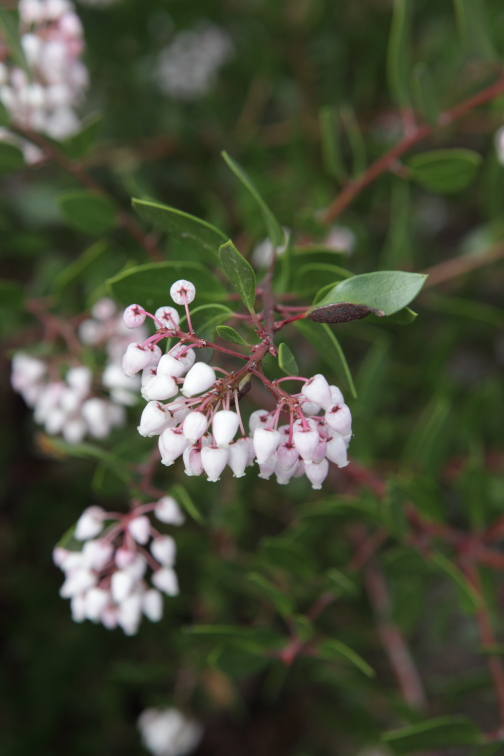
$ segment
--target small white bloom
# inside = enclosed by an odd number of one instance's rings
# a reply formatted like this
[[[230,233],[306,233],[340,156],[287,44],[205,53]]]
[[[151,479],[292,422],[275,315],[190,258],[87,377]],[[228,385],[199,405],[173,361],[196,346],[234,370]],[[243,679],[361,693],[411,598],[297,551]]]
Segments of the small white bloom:
[[[295,446],[284,441],[278,448],[278,465],[284,471],[289,471],[295,467],[299,459],[299,453]]]
[[[83,593],[72,597],[70,602],[71,614],[73,621],[79,623],[83,622],[86,618],[86,595],[87,594]]]
[[[186,756],[196,749],[201,739],[203,730],[200,724],[185,717],[183,713],[174,708],[162,709],[145,709],[138,720],[138,727],[142,736],[142,742],[146,749],[156,756]]]
[[[84,545],[82,551],[83,561],[87,567],[98,571],[102,570],[111,558],[114,550],[112,545],[102,540],[88,540]]]
[[[278,455],[276,450],[269,458],[259,465],[260,472],[258,477],[268,480],[275,471],[277,467],[278,463]]]
[[[106,513],[101,507],[93,506],[84,510],[77,522],[74,537],[78,540],[86,540],[91,539],[98,535],[102,530]]]
[[[178,394],[178,387],[174,379],[168,375],[160,375],[158,374],[141,389],[142,397],[148,401],[157,401],[166,400],[172,398]]]
[[[152,574],[151,580],[154,586],[165,593],[170,596],[175,596],[179,594],[179,588],[177,576],[173,569],[163,567]]]
[[[148,517],[144,515],[142,515],[132,519],[128,524],[128,530],[134,540],[143,545],[146,544],[149,539],[150,533],[150,521]]]
[[[143,612],[151,622],[157,622],[161,620],[163,615],[163,600],[161,594],[155,589],[148,589],[143,596],[142,606]]]
[[[152,401],[147,404],[142,413],[139,425],[137,429],[140,434],[145,437],[150,437],[161,434],[166,428],[175,426],[175,421],[169,409],[164,405],[156,401]]]
[[[115,314],[117,309],[113,300],[108,297],[103,297],[94,304],[91,310],[92,317],[100,321],[105,322],[111,319]]]
[[[271,414],[265,410],[261,409],[253,412],[249,419],[249,426],[250,432],[252,435],[257,428],[265,428],[269,423],[271,419]]]
[[[196,293],[196,288],[191,282],[182,279],[175,282],[170,289],[170,295],[174,302],[179,305],[189,304],[194,300]]]
[[[246,438],[240,438],[235,442],[231,443],[228,447],[228,458],[227,463],[233,473],[234,477],[239,478],[244,476],[248,461],[248,446]]]
[[[95,397],[86,400],[82,405],[81,410],[82,416],[88,426],[90,433],[96,438],[100,439],[106,437],[110,431],[111,423],[109,412],[109,404],[105,400]]]
[[[123,314],[123,321],[125,325],[128,329],[134,329],[140,326],[144,323],[146,318],[146,314],[144,310],[138,304],[133,304],[128,306],[125,310]]]
[[[186,368],[183,362],[177,359],[171,354],[164,354],[161,358],[157,366],[157,375],[167,375],[176,378],[181,377],[186,372]]]
[[[161,322],[163,327],[174,330],[173,329],[180,324],[180,316],[177,310],[171,306],[164,306],[159,308],[154,312],[155,319]],[[158,330],[162,327],[157,323],[156,322],[156,329]]]
[[[237,413],[229,410],[223,410],[215,413],[212,422],[212,433],[215,444],[219,447],[227,448],[233,440],[239,426],[239,419]]]
[[[206,391],[216,382],[216,375],[214,371],[210,366],[203,362],[196,362],[191,368],[186,375],[182,389],[182,394],[188,398]]]
[[[136,375],[141,370],[142,370],[150,364],[152,355],[150,351],[137,343],[132,343],[128,345],[122,361],[122,366],[125,374],[129,377]]]
[[[88,591],[85,596],[85,610],[86,618],[92,621],[98,621],[102,612],[110,601],[110,593],[106,590],[95,587]]]
[[[190,443],[179,429],[168,428],[163,431],[159,437],[159,447],[161,455],[161,460],[162,464],[169,466],[181,455]]]
[[[60,596],[63,598],[71,598],[86,591],[95,585],[97,578],[95,574],[91,570],[83,569],[78,569],[68,574],[60,590]]]
[[[327,459],[335,464],[340,468],[348,465],[347,450],[347,445],[343,437],[338,434],[330,439],[327,444],[326,455]]]
[[[308,463],[312,462],[313,457],[316,452],[320,440],[318,430],[315,428],[304,429],[300,421],[296,421],[294,425],[293,438],[293,442],[296,449],[303,460]]]
[[[214,448],[210,446],[204,446],[201,451],[201,460],[203,468],[208,477],[208,482],[216,482],[220,479],[220,475],[226,466],[228,458],[228,453],[227,449],[221,448]]]
[[[327,410],[332,404],[332,400],[331,393],[328,382],[322,374],[317,374],[304,384],[302,390],[302,394],[310,401],[315,403]]]
[[[194,444],[203,436],[207,429],[207,419],[205,415],[198,411],[191,411],[184,420],[183,425],[183,431],[184,435],[191,444]]]
[[[281,434],[277,431],[273,430],[269,430],[259,427],[254,431],[253,438],[254,448],[258,464],[262,464],[267,462],[276,450],[281,440]]]
[[[329,467],[327,459],[322,459],[321,463],[314,463],[305,465],[305,474],[312,484],[312,488],[315,490],[321,490],[323,482],[327,476]]]
[[[163,496],[157,503],[154,512],[156,518],[166,524],[170,524],[178,526],[182,525],[185,521],[185,517],[180,509],[179,505],[173,497],[169,496]]]
[[[185,449],[183,453],[183,459],[185,467],[184,473],[189,477],[200,476],[203,472],[203,468],[201,460],[201,451],[197,447],[191,446]]]
[[[77,366],[79,367],[70,368],[66,375],[66,381],[68,385],[82,396],[87,395],[91,389],[93,376],[92,372],[88,367],[82,366]]]
[[[130,573],[123,570],[118,570],[112,574],[111,581],[111,591],[114,601],[119,604],[126,598],[133,588],[135,584],[135,579]]]
[[[126,635],[130,636],[136,634],[141,620],[143,597],[141,592],[135,592],[124,599],[119,605],[117,611],[117,620]]]
[[[333,430],[343,436],[347,436],[351,433],[352,423],[352,419],[350,411],[346,404],[337,404],[326,411],[325,418],[328,426]]]
[[[171,567],[175,564],[176,550],[176,545],[174,539],[169,536],[161,536],[154,539],[151,543],[151,553],[160,564],[167,567]]]

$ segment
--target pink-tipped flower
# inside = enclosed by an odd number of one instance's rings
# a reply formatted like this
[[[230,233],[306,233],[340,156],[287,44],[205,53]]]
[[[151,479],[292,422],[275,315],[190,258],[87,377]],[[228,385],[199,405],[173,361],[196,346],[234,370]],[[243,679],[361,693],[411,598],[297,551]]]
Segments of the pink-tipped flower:
[[[114,561],[119,570],[124,570],[132,564],[135,559],[136,554],[134,550],[132,550],[125,548],[121,547],[116,550],[114,557]]]
[[[112,545],[103,540],[88,540],[84,545],[82,551],[82,556],[85,566],[95,570],[102,570],[112,557],[114,549]]]
[[[294,445],[284,441],[278,448],[278,465],[285,471],[289,471],[295,467],[299,459],[299,453]]]
[[[212,422],[212,433],[215,444],[219,447],[227,448],[232,441],[239,427],[239,419],[237,413],[229,410],[223,410],[215,413]]]
[[[196,288],[191,282],[182,279],[175,282],[170,289],[170,295],[174,302],[179,305],[189,304],[194,300],[196,293]]]
[[[132,377],[145,368],[151,363],[152,354],[149,349],[143,347],[137,343],[132,343],[128,345],[122,361],[122,365],[124,372],[128,377]]]
[[[162,352],[160,348],[157,344],[151,344],[146,345],[146,350],[150,353],[150,357],[149,366],[157,367],[158,364],[162,356]]]
[[[107,297],[103,297],[94,304],[91,310],[92,317],[100,321],[105,322],[111,319],[115,315],[116,311],[116,306],[114,302],[111,298]]]
[[[341,391],[338,387],[334,385],[330,385],[331,396],[333,405],[340,404],[345,404],[343,395]]]
[[[337,404],[326,411],[325,418],[328,426],[333,430],[343,436],[347,436],[351,433],[352,421],[351,412],[346,404]]]
[[[310,429],[305,430],[299,420],[294,425],[293,438],[293,442],[300,456],[304,461],[306,463],[311,463],[318,447],[320,439],[318,429],[314,428],[310,425]]]
[[[163,602],[161,594],[155,589],[148,589],[143,596],[142,607],[143,612],[148,619],[153,622],[157,622],[161,620],[163,615]]]
[[[183,459],[185,467],[184,473],[189,477],[200,476],[203,472],[203,468],[201,460],[201,450],[196,447],[192,446],[185,449],[183,453]]]
[[[85,596],[85,610],[86,618],[95,622],[99,621],[101,614],[110,601],[111,597],[109,591],[95,587],[87,592]]]
[[[167,407],[157,401],[152,401],[147,404],[142,413],[139,425],[137,429],[140,434],[145,437],[150,437],[161,434],[166,428],[175,426],[175,421],[171,413]]]
[[[275,471],[277,467],[278,463],[278,455],[275,451],[267,460],[259,465],[260,472],[258,477],[268,480]]]
[[[128,531],[136,542],[142,545],[146,544],[149,539],[150,533],[150,521],[148,517],[144,515],[142,515],[132,519],[128,524]]]
[[[172,465],[177,458],[182,455],[185,449],[189,446],[190,442],[188,441],[180,430],[172,428],[166,428],[159,437],[159,447],[161,455],[161,463],[167,466]]]
[[[157,401],[166,400],[172,398],[178,394],[178,387],[174,379],[168,375],[157,375],[141,389],[141,393],[144,399],[148,401]]]
[[[184,363],[182,361],[178,360],[170,354],[164,354],[161,358],[157,366],[157,375],[167,375],[176,378],[182,376],[186,370]]]
[[[154,510],[154,514],[157,519],[164,523],[179,526],[185,522],[185,518],[176,500],[171,496],[164,496],[158,501]]]
[[[329,466],[327,459],[323,459],[320,463],[313,463],[305,466],[305,474],[312,484],[312,488],[315,490],[321,490],[323,481],[327,477]]]
[[[153,573],[151,580],[154,586],[165,593],[170,596],[176,596],[179,592],[179,587],[176,574],[173,569],[166,568],[162,568]]]
[[[254,431],[253,440],[254,448],[258,464],[264,464],[273,455],[281,441],[281,434],[277,431],[273,430],[269,430],[259,427]]]
[[[231,443],[228,447],[228,458],[227,463],[233,473],[234,477],[239,478],[244,476],[246,467],[247,467],[249,454],[247,440],[246,438],[240,438],[235,442]]]
[[[170,354],[178,360],[182,362],[184,366],[184,371],[187,373],[194,364],[196,360],[196,354],[194,349],[188,349],[184,344],[179,344],[171,350]]]
[[[265,428],[269,423],[271,419],[271,414],[264,410],[260,409],[253,412],[249,419],[249,426],[250,432],[252,435],[257,428]]]
[[[162,327],[156,322],[156,329],[158,330],[163,327],[173,330],[180,322],[180,315],[174,307],[170,306],[164,306],[159,308],[158,308],[154,314],[155,318],[162,323]]]
[[[182,394],[188,398],[206,391],[216,382],[216,375],[214,371],[210,366],[203,362],[196,362],[186,375],[182,389]]]
[[[136,304],[132,304],[126,308],[123,314],[123,321],[125,326],[129,329],[134,329],[142,325],[146,318],[146,314],[144,310],[140,306]]]
[[[78,540],[88,540],[98,535],[102,530],[106,513],[101,507],[93,506],[84,510],[77,522],[74,537]]]
[[[201,459],[203,468],[208,477],[208,481],[212,482],[216,482],[220,479],[220,475],[226,466],[228,458],[228,453],[227,449],[219,448],[215,448],[208,446],[204,446],[201,451]]]
[[[196,411],[191,411],[184,420],[183,425],[183,433],[186,439],[192,444],[194,444],[203,436],[207,429],[207,418],[202,412]]]
[[[312,459],[313,463],[317,464],[321,462],[325,458],[326,454],[327,446],[327,442],[324,438],[320,438],[318,446],[314,454]]]
[[[348,465],[347,450],[347,445],[344,438],[338,434],[329,440],[327,444],[326,458],[341,468]]]
[[[332,400],[331,393],[328,382],[322,374],[315,374],[308,382],[303,385],[302,393],[308,401],[313,402],[325,409],[328,409],[332,404]]]
[[[150,549],[152,554],[159,563],[164,566],[170,567],[174,566],[176,554],[176,545],[174,539],[169,536],[160,536],[152,541]]]
[[[275,470],[276,480],[279,485],[286,485],[294,476],[296,472],[297,467],[297,463],[293,465],[293,467],[287,470],[281,466],[280,462],[278,462]]]
[[[121,603],[126,598],[133,588],[135,583],[135,579],[130,573],[123,570],[118,570],[112,574],[111,581],[111,591],[113,599],[117,603]]]

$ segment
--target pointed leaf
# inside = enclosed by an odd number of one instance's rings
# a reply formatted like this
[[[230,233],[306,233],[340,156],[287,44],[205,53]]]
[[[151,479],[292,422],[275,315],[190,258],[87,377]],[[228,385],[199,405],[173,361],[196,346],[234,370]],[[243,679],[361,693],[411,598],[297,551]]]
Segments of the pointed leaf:
[[[329,639],[320,643],[317,650],[319,659],[329,660],[340,657],[344,657],[358,668],[369,677],[373,677],[375,674],[374,670],[370,667],[364,659],[352,649],[344,643],[335,639]]]
[[[446,716],[422,722],[383,734],[382,738],[397,754],[404,754],[419,750],[434,748],[442,748],[467,745],[476,745],[484,742],[484,738],[473,721],[465,716]]]
[[[250,346],[240,335],[236,330],[231,327],[222,325],[217,327],[217,332],[219,336],[223,339],[232,343],[244,346]]]
[[[0,29],[3,30],[9,51],[15,63],[29,73],[29,69],[24,52],[23,48],[20,42],[20,36],[18,31],[19,25],[19,19],[17,13],[8,10],[0,6]]]
[[[481,155],[474,151],[461,148],[434,150],[418,154],[410,158],[407,162],[411,172],[411,178],[431,190],[440,193],[455,193],[461,191],[471,184],[475,178],[482,161]]]
[[[435,96],[433,82],[426,64],[421,62],[415,66],[412,76],[412,85],[414,98],[416,106],[423,116],[426,122],[433,126],[437,122],[440,112]]]
[[[445,555],[438,551],[433,551],[430,556],[432,562],[446,573],[456,584],[461,590],[465,597],[469,600],[469,604],[474,612],[483,605],[482,598],[478,592],[465,576],[461,570],[449,559]]]
[[[342,369],[344,373],[353,398],[357,398],[355,386],[345,357],[342,349],[334,334],[327,324],[316,324],[306,320],[294,321],[294,326],[300,331],[303,336],[309,340],[318,352],[323,360],[336,372],[340,376]]]
[[[280,225],[269,208],[266,204],[249,177],[243,169],[224,151],[221,154],[227,164],[256,201],[262,214],[270,240],[275,247],[282,247],[285,243],[285,235]]]
[[[232,241],[229,241],[220,247],[219,252],[219,256],[222,266],[231,282],[250,312],[254,312],[254,307],[256,291],[256,279],[254,271],[249,263],[237,250]]]
[[[176,484],[171,487],[169,492],[190,516],[190,517],[201,525],[205,524],[205,519],[195,505],[185,487],[180,484]]]
[[[317,305],[317,308],[337,303],[350,303],[358,305],[365,305],[376,310],[380,310],[386,315],[392,315],[406,306],[416,297],[423,285],[427,276],[422,274],[399,271],[380,271],[351,277],[336,284]]]
[[[106,196],[98,195],[86,190],[72,190],[59,195],[57,200],[61,214],[68,224],[83,233],[91,235],[101,235],[111,230],[116,224],[117,207],[113,201]]]
[[[387,58],[388,78],[389,89],[395,102],[401,107],[409,107],[411,103],[409,88],[409,74],[410,70],[409,51],[409,35],[411,15],[411,5],[410,0],[394,0],[392,24],[389,39]]]
[[[321,108],[319,115],[323,158],[326,171],[342,182],[346,179],[346,172],[343,163],[339,139],[337,119],[337,113],[335,108],[329,106]]]
[[[288,596],[283,593],[272,583],[257,572],[252,572],[247,575],[248,579],[255,587],[262,596],[272,603],[280,614],[285,617],[289,617],[293,615],[294,611],[293,602]]]
[[[299,369],[293,354],[286,343],[280,343],[278,351],[278,361],[280,369],[287,375],[298,375]]]

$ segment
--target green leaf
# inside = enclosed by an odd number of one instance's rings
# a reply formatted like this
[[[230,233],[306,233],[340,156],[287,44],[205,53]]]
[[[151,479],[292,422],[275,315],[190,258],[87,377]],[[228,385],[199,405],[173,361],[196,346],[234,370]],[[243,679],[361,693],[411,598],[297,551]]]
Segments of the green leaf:
[[[253,643],[264,648],[279,648],[285,640],[275,631],[267,627],[256,628],[250,626],[238,625],[201,625],[195,625],[183,628],[185,633],[213,641],[217,641],[221,643],[236,642],[243,642],[245,639],[249,644]]]
[[[0,280],[0,307],[17,308],[22,306],[23,300],[23,291],[21,286],[18,282],[5,280]]]
[[[109,293],[122,304],[126,306],[132,303],[137,303],[152,310],[165,305],[170,301],[170,286],[179,279],[190,280],[196,287],[198,300],[217,301],[224,299],[225,293],[220,283],[214,276],[210,276],[207,269],[202,265],[192,262],[184,263],[168,262],[152,263],[127,269],[106,282]]]
[[[355,582],[346,575],[346,574],[335,568],[332,568],[327,571],[326,575],[331,581],[335,583],[338,588],[346,594],[354,597],[359,594],[359,589]]]
[[[441,748],[468,745],[476,745],[483,742],[483,737],[472,720],[463,716],[446,716],[422,722],[383,734],[382,738],[397,754],[405,754],[413,751],[434,748]]]
[[[344,657],[369,677],[373,677],[375,674],[374,670],[370,667],[364,659],[352,649],[344,643],[335,639],[329,639],[320,643],[317,650],[318,658],[329,660]]]
[[[417,295],[421,289],[427,277],[423,274],[398,271],[379,271],[355,276],[337,283],[316,306],[320,307],[337,303],[349,303],[357,305],[363,305],[381,311],[387,316],[394,314],[408,305]]]
[[[387,57],[387,68],[389,89],[394,100],[400,107],[406,108],[411,106],[411,101],[409,89],[410,62],[409,57],[409,35],[411,19],[411,5],[410,0],[394,0],[392,23],[389,39]]]
[[[190,516],[194,520],[200,525],[204,525],[206,521],[195,505],[185,487],[180,484],[176,484],[170,488],[169,492],[185,510]]]
[[[454,0],[454,6],[460,35],[467,48],[473,53],[487,59],[492,59],[496,57],[490,34],[485,0]]]
[[[377,317],[373,312],[366,319],[368,323],[376,323],[382,325],[408,325],[414,321],[418,314],[408,307],[405,307],[392,315],[387,317]]]
[[[234,287],[251,313],[254,313],[254,307],[256,291],[256,279],[255,274],[250,264],[238,251],[231,240],[219,248],[219,256],[222,266]]]
[[[224,305],[216,304],[209,304],[200,306],[191,311],[191,321],[194,329],[201,339],[209,341],[213,341],[221,323],[227,320],[233,315],[233,311]],[[181,321],[181,326],[183,330],[188,319],[184,316]]]
[[[366,168],[367,163],[366,150],[366,146],[354,112],[351,107],[347,106],[341,109],[341,118],[347,134],[353,159],[352,163],[352,177],[356,178],[363,173]]]
[[[59,295],[69,284],[73,282],[106,251],[111,249],[111,243],[107,240],[99,240],[94,244],[83,252],[75,261],[63,269],[55,278],[52,284],[51,291]]]
[[[94,459],[99,461],[125,483],[130,483],[132,480],[132,475],[127,468],[125,463],[117,456],[99,447],[89,443],[69,444],[61,439],[50,436],[44,436],[43,448],[49,451],[56,452],[60,455],[85,459]]]
[[[217,327],[217,332],[220,337],[225,340],[232,343],[244,346],[250,346],[240,335],[236,330],[231,327],[222,325]]]
[[[434,550],[430,555],[430,559],[434,564],[445,572],[456,584],[468,600],[473,612],[482,606],[482,598],[474,587],[456,565],[442,553]]]
[[[421,62],[415,65],[412,75],[412,87],[416,107],[423,116],[426,122],[431,125],[436,124],[440,113],[434,92],[434,85],[428,68],[425,63]]]
[[[213,649],[209,657],[209,663],[216,666],[226,674],[233,679],[238,679],[255,674],[265,667],[270,661],[257,644],[242,640],[240,641],[227,642],[226,646],[219,646]]]
[[[433,191],[446,194],[459,192],[466,188],[475,178],[482,161],[481,155],[475,151],[460,148],[434,150],[418,154],[410,158],[407,162],[411,172],[410,177],[420,184]]]
[[[320,109],[319,116],[323,159],[325,168],[328,174],[334,176],[341,182],[346,181],[346,172],[343,163],[339,139],[337,119],[337,112],[335,108],[327,106]]]
[[[281,370],[287,375],[298,375],[299,369],[295,359],[289,347],[284,343],[280,343],[278,350],[278,363]]]
[[[275,606],[280,615],[285,617],[289,617],[293,615],[294,611],[293,603],[291,599],[283,593],[272,583],[257,572],[252,572],[247,575],[248,580],[252,583],[258,592]]]
[[[186,245],[196,245],[202,252],[216,255],[218,249],[227,238],[221,231],[210,224],[196,217],[166,205],[147,200],[133,199],[132,206],[143,219],[155,225],[170,234],[170,239],[175,240],[179,243]]]
[[[83,233],[91,235],[101,235],[111,230],[116,224],[117,207],[111,199],[105,196],[98,195],[83,189],[68,191],[60,195],[57,200],[61,214],[68,224]]]
[[[82,123],[81,131],[73,136],[60,143],[60,146],[63,151],[70,159],[75,160],[79,159],[85,155],[94,144],[100,133],[103,123],[103,117],[101,113],[94,113],[85,119]]]
[[[20,36],[18,31],[19,27],[19,18],[17,13],[6,10],[0,6],[0,27],[4,33],[10,55],[15,63],[22,68],[29,74],[30,72],[22,46],[20,42]]]
[[[250,178],[242,168],[223,150],[222,156],[230,168],[252,196],[255,200],[262,214],[267,229],[268,235],[274,247],[281,247],[285,245],[285,235],[280,225],[260,195]]]
[[[6,174],[23,169],[25,167],[25,163],[22,151],[15,145],[4,142],[0,142],[0,175]]]
[[[293,324],[300,332],[315,348],[321,357],[338,375],[344,373],[353,398],[357,398],[357,394],[350,370],[343,352],[339,343],[334,334],[327,324],[318,324],[305,320],[299,320]]]
[[[296,268],[293,278],[292,290],[296,293],[298,297],[306,297],[319,291],[326,281],[335,281],[349,277],[344,269],[334,264],[310,262]]]

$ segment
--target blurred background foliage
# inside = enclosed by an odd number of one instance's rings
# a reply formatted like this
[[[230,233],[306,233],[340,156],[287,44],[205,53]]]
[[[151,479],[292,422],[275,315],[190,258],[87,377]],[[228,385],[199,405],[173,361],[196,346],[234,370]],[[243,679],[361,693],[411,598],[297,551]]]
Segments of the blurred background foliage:
[[[51,561],[52,547],[86,507],[95,502],[113,510],[128,505],[122,484],[92,461],[64,458],[44,445],[29,411],[9,387],[9,359],[14,349],[34,343],[33,317],[15,304],[17,289],[4,288],[0,324],[5,350],[2,362],[1,591],[3,625],[0,750],[9,756],[118,755],[141,754],[135,719],[146,706],[174,704],[190,711],[206,725],[198,756],[325,756],[388,752],[381,733],[437,717],[466,715],[486,734],[503,726],[487,660],[498,660],[504,649],[502,561],[479,566],[478,586],[468,579],[486,528],[504,513],[503,385],[504,177],[492,139],[503,122],[503,96],[429,136],[356,198],[339,220],[357,239],[351,257],[333,252],[331,261],[356,273],[387,269],[422,271],[450,260],[456,263],[434,274],[413,306],[420,316],[407,327],[363,321],[334,327],[356,380],[358,399],[349,402],[355,420],[350,469],[336,473],[317,496],[301,478],[283,488],[250,475],[238,481],[226,476],[216,486],[183,475],[181,464],[159,473],[156,484],[163,489],[183,483],[204,518],[204,524],[189,520],[177,535],[181,596],[166,601],[166,616],[159,625],[143,624],[138,637],[70,621],[68,605],[57,596],[62,577]],[[349,176],[355,177],[400,139],[412,103],[427,120],[488,86],[502,74],[504,10],[499,0],[391,2],[387,0],[193,0],[123,0],[105,9],[77,6],[84,25],[92,85],[83,111],[102,114],[94,141],[81,163],[128,213],[131,196],[152,198],[208,220],[233,238],[246,256],[265,235],[261,217],[219,155],[224,148],[244,166],[295,243],[322,243],[328,231],[320,216]],[[74,179],[51,162],[0,177],[1,279],[19,282],[26,298],[55,295],[54,283],[92,245],[93,237],[66,224],[57,196],[77,186]],[[235,50],[207,93],[189,102],[160,93],[155,74],[160,52],[179,31],[213,23],[228,34]],[[119,229],[83,271],[59,289],[56,309],[63,318],[78,314],[104,293],[104,282],[125,267],[149,261],[144,250]],[[444,147],[472,149],[482,159],[459,192],[438,192],[415,180],[413,155]],[[408,644],[422,683],[408,701],[381,646],[390,626]],[[298,278],[302,303],[329,281],[323,254],[309,258]],[[139,408],[130,409],[130,428],[109,441],[130,459],[144,459],[152,445],[135,434]],[[293,328],[285,334],[303,375],[329,371]],[[499,745],[479,746],[467,720],[458,720],[451,753],[497,753]],[[289,645],[289,638],[325,638],[315,654],[284,664],[275,652]],[[377,672],[372,678],[330,646],[330,638],[348,644]],[[482,604],[495,632],[491,639],[480,637]],[[326,594],[332,601],[312,623],[307,613]],[[374,533],[376,555],[363,560],[361,548]],[[408,753],[423,745],[416,742],[394,747]],[[168,245],[168,260],[187,254]],[[346,389],[343,375],[329,375]]]

